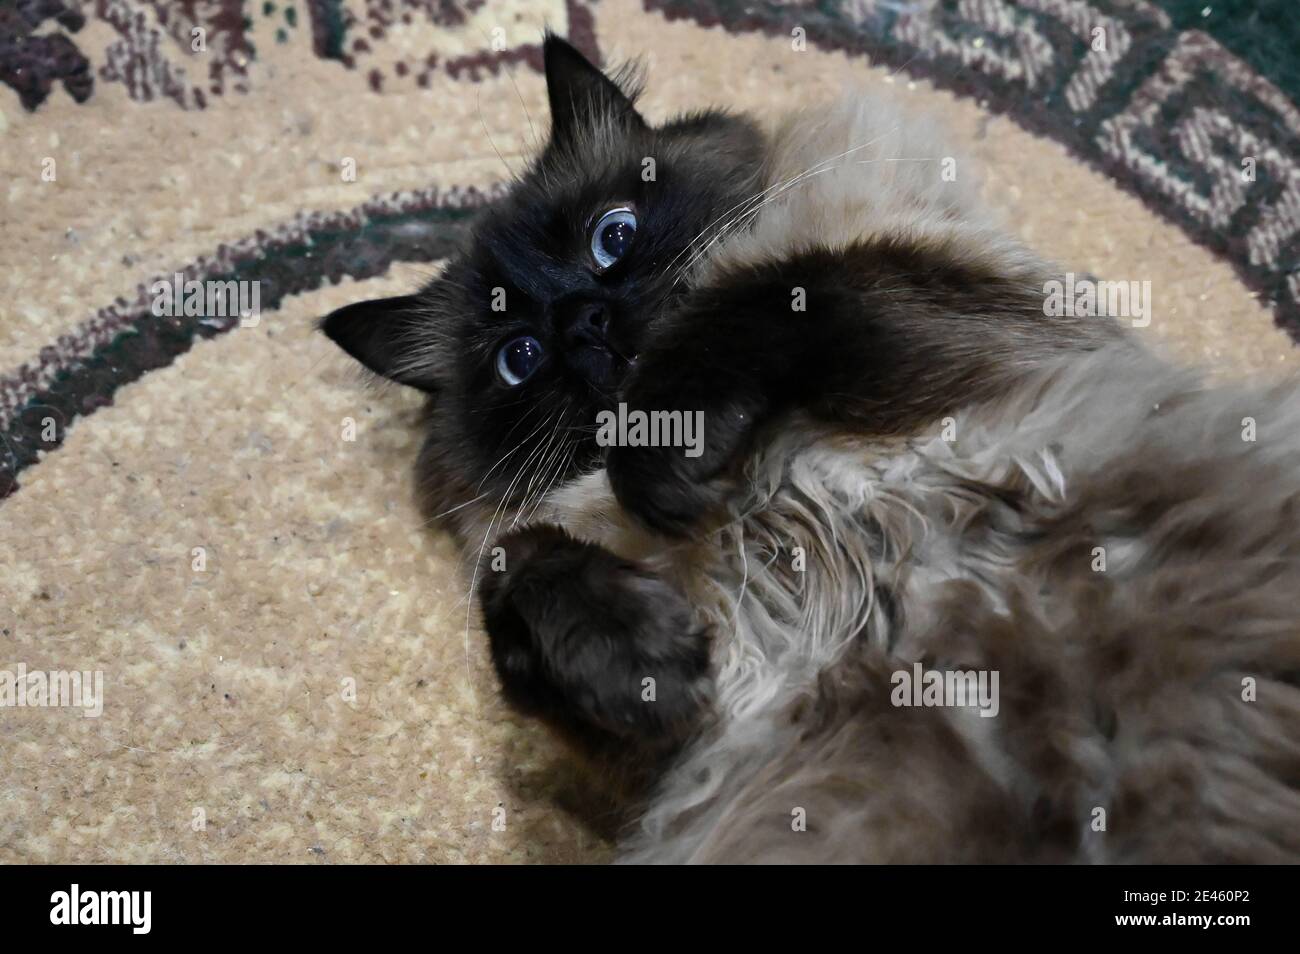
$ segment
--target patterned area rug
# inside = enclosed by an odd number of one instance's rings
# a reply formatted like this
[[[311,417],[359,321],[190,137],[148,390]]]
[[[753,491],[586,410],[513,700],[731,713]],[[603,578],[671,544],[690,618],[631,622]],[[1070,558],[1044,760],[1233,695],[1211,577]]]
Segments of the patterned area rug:
[[[415,399],[397,390],[372,390],[312,329],[313,319],[350,300],[410,290],[458,242],[466,223],[534,149],[547,121],[538,42],[543,24],[567,35],[595,59],[645,58],[650,74],[645,110],[655,118],[720,101],[767,117],[827,100],[845,88],[887,89],[952,127],[983,170],[988,197],[1024,239],[1077,272],[1153,283],[1152,343],[1227,376],[1295,370],[1300,329],[1300,22],[1284,4],[1109,0],[834,0],[790,4],[720,0],[0,0],[0,234],[0,669],[102,671],[103,714],[33,706],[0,708],[0,750],[9,773],[0,803],[0,861],[368,861],[603,860],[610,843],[580,776],[547,737],[500,706],[459,564],[448,541],[422,526],[411,497]],[[191,303],[181,291],[192,281],[257,283],[257,314]],[[180,286],[169,307],[159,307],[159,284]]]

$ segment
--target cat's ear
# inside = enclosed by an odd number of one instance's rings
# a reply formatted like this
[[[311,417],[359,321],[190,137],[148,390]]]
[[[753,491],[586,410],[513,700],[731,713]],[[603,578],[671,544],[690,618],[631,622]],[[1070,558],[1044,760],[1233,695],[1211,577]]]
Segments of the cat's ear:
[[[635,91],[630,95],[589,61],[572,45],[555,34],[547,32],[543,46],[545,70],[552,121],[552,142],[561,142],[572,139],[576,132],[590,128],[602,119],[614,119],[634,128],[644,128],[646,124],[634,107]]]
[[[354,303],[337,310],[320,321],[321,330],[345,351],[374,373],[399,383],[432,393],[436,388],[433,378],[427,371],[413,369],[409,360],[413,329],[417,320],[418,299],[412,295]]]

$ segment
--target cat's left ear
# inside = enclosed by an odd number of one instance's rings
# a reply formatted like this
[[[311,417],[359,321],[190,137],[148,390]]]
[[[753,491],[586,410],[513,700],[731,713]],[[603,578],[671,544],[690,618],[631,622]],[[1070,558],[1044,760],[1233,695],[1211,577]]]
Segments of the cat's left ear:
[[[553,33],[547,33],[543,47],[546,78],[552,121],[552,141],[559,142],[569,140],[579,131],[590,128],[602,119],[613,119],[634,128],[645,128],[646,124],[634,107],[635,89],[630,95],[583,56],[575,47]]]
[[[320,322],[321,330],[345,351],[371,371],[393,381],[431,393],[437,388],[430,371],[412,366],[411,356],[416,350],[419,315],[417,296],[409,295],[355,303],[334,311]]]

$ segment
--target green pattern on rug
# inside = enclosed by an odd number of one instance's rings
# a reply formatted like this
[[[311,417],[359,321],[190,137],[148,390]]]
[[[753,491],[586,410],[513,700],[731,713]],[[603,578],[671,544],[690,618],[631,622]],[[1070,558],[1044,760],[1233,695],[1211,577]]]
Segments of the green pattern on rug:
[[[1200,30],[1213,36],[1217,41],[1276,85],[1294,102],[1300,103],[1300,5],[1293,0],[1153,0],[1168,13],[1175,27],[1180,30]]]

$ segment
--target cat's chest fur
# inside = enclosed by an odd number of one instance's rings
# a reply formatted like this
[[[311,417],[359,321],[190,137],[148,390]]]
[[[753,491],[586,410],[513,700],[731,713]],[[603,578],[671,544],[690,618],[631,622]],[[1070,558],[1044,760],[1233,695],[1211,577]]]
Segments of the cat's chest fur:
[[[574,535],[649,566],[678,585],[711,635],[716,690],[713,726],[685,751],[641,822],[646,835],[640,860],[686,860],[672,853],[696,841],[688,830],[710,831],[729,807],[728,795],[765,764],[775,740],[791,729],[790,710],[800,697],[816,696],[818,680],[847,652],[868,651],[899,669],[924,658],[933,666],[960,664],[924,637],[934,627],[943,595],[957,586],[975,587],[998,609],[1007,597],[996,578],[1017,560],[1015,541],[1025,526],[1000,496],[1038,490],[1051,497],[1064,491],[1050,451],[1011,464],[1004,455],[1011,432],[985,428],[961,445],[945,439],[946,425],[908,441],[868,441],[799,419],[788,421],[749,461],[728,523],[689,542],[673,543],[640,527],[619,508],[601,471],[554,493],[529,519],[562,526]],[[978,753],[985,770],[1010,786],[1014,769],[989,740],[989,726],[970,712],[950,713],[953,728]],[[970,424],[965,414],[951,426]]]
[[[781,817],[826,788],[806,779],[821,747],[849,732],[866,747],[891,738],[901,750],[837,760],[845,800],[833,813],[849,841],[825,831],[810,857],[858,860],[937,858],[1028,860],[1172,858],[1193,847],[1093,838],[1087,827],[1097,808],[1147,797],[1149,752],[1183,738],[1214,738],[1233,749],[1232,714],[1204,701],[1208,692],[1234,707],[1243,677],[1274,684],[1280,699],[1291,699],[1288,641],[1264,650],[1253,632],[1294,629],[1293,593],[1300,590],[1298,451],[1291,439],[1265,446],[1241,441],[1240,421],[1253,410],[1277,435],[1300,431],[1300,402],[1291,388],[1269,394],[1206,390],[1190,375],[1125,346],[1051,366],[1002,401],[961,411],[906,441],[876,442],[795,420],[776,430],[750,459],[726,523],[690,542],[675,544],[642,529],[619,509],[601,472],[559,489],[532,516],[655,568],[678,584],[712,634],[716,719],[667,772],[628,850],[633,861],[785,856],[815,841],[783,842]],[[927,774],[954,819],[967,798],[972,816],[998,818],[1030,835],[1022,848],[1002,842],[992,822],[986,845],[972,835],[957,855],[950,843],[893,845],[887,836],[916,805],[867,809],[878,798],[919,798]],[[1000,717],[985,719],[971,705],[891,713],[890,677],[921,662],[929,670],[1001,673]],[[1167,810],[1185,811],[1188,826],[1204,823],[1202,790],[1179,784],[1160,793]],[[1247,782],[1272,797],[1277,783],[1261,768]],[[1178,771],[1195,775],[1217,751],[1212,747]],[[754,850],[727,841],[732,831],[749,831]]]

